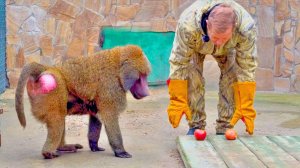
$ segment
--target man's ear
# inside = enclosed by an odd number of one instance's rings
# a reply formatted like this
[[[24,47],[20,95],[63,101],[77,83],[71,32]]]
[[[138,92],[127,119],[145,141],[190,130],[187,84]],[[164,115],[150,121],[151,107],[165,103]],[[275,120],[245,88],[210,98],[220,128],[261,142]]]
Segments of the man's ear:
[[[211,23],[208,19],[204,20],[206,21],[207,29],[210,29],[211,27]]]

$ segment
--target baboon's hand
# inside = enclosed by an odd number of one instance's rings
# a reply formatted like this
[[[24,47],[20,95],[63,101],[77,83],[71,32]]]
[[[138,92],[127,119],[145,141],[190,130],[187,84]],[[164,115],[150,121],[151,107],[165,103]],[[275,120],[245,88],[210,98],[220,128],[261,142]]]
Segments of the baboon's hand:
[[[131,158],[132,156],[132,155],[125,151],[121,152],[115,152],[115,156],[117,157],[124,158]]]
[[[59,156],[59,153],[57,152],[44,152],[42,153],[44,157],[44,159],[51,159],[55,158]]]
[[[77,152],[77,149],[81,149],[84,147],[82,145],[78,144],[67,144],[61,147],[57,148],[58,151],[63,152]]]

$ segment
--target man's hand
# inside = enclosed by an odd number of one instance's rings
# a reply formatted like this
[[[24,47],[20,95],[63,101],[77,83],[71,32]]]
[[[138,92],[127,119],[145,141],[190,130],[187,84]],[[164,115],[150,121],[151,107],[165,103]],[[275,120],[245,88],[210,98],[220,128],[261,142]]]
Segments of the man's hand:
[[[238,82],[233,85],[234,91],[235,107],[235,111],[230,123],[231,127],[235,125],[239,119],[242,119],[246,126],[246,131],[251,135],[253,134],[254,130],[254,121],[256,117],[256,112],[253,106],[256,84],[255,82]]]
[[[187,114],[186,115],[187,120],[191,120],[191,112],[188,106],[187,94],[187,81],[185,80],[168,80],[167,82],[169,87],[170,103],[167,110],[168,111],[169,121],[172,124],[173,128],[179,127],[178,126],[183,114]]]

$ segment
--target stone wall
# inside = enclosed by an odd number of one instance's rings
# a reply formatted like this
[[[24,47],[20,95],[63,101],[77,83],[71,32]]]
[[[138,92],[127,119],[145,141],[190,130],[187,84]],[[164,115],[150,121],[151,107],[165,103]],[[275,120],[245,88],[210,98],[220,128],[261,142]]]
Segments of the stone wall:
[[[265,91],[292,92],[300,92],[300,0],[235,0],[247,9],[257,22],[258,34],[258,50],[259,66],[257,70],[257,89]]]
[[[55,63],[59,63],[71,57],[84,56],[88,55],[96,51],[100,50],[99,43],[100,42],[99,35],[103,26],[125,26],[147,31],[163,32],[175,30],[177,20],[183,10],[195,0],[7,0],[7,68],[10,85],[14,89],[21,69],[24,64],[28,62],[35,61],[51,65]],[[259,67],[257,71],[257,76],[258,90],[273,91],[296,92],[300,92],[300,28],[299,23],[300,0],[236,0],[250,12],[257,21],[259,36],[258,46],[259,58]],[[207,57],[205,65],[205,73],[214,75],[207,75],[208,81],[217,87],[218,80],[217,65],[211,57]]]

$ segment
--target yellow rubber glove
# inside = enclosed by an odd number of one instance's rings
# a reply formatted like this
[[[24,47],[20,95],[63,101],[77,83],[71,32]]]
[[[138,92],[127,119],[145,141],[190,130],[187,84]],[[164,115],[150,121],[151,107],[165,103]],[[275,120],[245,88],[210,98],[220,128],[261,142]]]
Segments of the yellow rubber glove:
[[[186,117],[190,122],[191,118],[191,112],[188,105],[187,90],[188,90],[187,81],[188,80],[170,80],[169,83],[169,87],[170,103],[167,110],[168,111],[169,121],[172,124],[173,128],[179,127],[178,126],[183,114],[186,114]]]
[[[231,127],[235,125],[239,119],[243,120],[246,126],[246,131],[251,135],[253,134],[254,128],[254,121],[256,117],[256,112],[253,106],[255,93],[256,86],[256,82],[238,82],[233,85],[234,92],[235,106],[235,111],[230,123]]]

